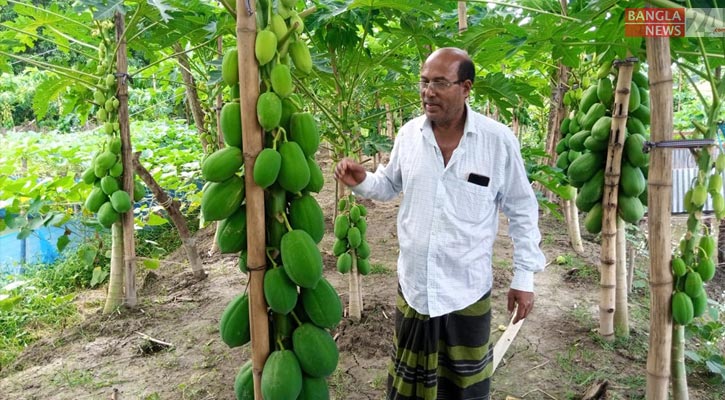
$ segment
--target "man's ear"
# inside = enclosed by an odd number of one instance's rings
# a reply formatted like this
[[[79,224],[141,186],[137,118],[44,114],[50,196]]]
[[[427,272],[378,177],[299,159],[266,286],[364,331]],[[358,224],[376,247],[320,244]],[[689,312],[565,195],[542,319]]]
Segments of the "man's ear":
[[[471,80],[465,80],[462,84],[464,88],[466,93],[464,94],[468,97],[470,94],[471,89],[472,91],[472,84],[473,84]]]

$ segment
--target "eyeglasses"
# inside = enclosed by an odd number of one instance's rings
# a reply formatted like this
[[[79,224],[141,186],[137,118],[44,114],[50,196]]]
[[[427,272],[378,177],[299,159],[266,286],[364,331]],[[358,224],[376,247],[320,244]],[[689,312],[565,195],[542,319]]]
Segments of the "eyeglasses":
[[[427,90],[425,89],[430,89],[435,92],[450,88],[452,86],[464,82],[463,80],[459,80],[452,82],[445,80],[438,81],[434,81],[430,82],[424,81],[419,81],[419,89],[421,92]]]

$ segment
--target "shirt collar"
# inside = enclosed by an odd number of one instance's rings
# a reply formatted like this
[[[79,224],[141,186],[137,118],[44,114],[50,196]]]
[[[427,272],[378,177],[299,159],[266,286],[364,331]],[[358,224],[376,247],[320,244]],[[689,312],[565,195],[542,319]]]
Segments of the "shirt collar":
[[[467,101],[465,105],[466,109],[466,120],[464,126],[464,137],[467,134],[475,134],[478,132],[474,126],[474,113]],[[431,122],[424,113],[423,113],[420,129],[424,137],[433,140],[433,134]]]

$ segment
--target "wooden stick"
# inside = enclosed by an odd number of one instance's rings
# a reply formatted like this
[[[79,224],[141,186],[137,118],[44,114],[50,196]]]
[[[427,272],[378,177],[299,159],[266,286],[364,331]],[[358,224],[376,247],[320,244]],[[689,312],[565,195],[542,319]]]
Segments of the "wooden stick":
[[[169,347],[174,347],[172,343],[162,341],[158,339],[152,337],[146,334],[136,331],[135,333],[145,339],[164,346]]]

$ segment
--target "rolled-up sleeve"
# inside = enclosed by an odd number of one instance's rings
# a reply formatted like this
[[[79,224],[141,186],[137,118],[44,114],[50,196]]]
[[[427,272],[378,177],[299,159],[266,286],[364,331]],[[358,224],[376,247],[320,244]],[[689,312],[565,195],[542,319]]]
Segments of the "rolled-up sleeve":
[[[358,185],[351,187],[351,190],[356,194],[366,198],[382,201],[387,201],[392,199],[398,195],[402,189],[402,179],[399,156],[399,151],[400,143],[403,139],[404,134],[400,134],[396,137],[389,162],[384,166],[380,165],[374,173],[370,172],[366,172],[366,178]]]

